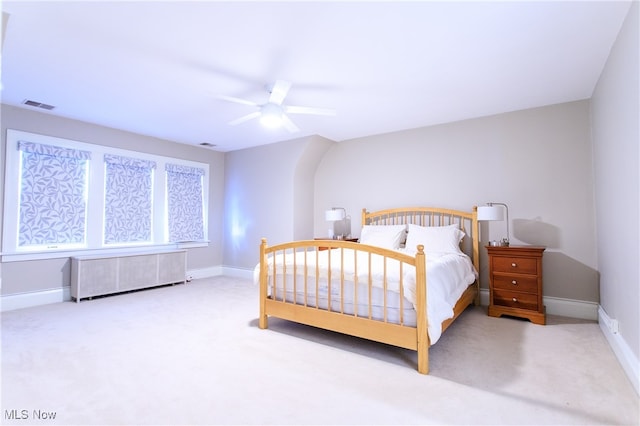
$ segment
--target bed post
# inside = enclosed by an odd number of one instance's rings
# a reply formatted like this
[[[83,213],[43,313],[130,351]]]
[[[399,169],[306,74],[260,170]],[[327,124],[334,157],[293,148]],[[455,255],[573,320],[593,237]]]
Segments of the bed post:
[[[417,246],[418,251],[415,258],[416,278],[416,284],[417,334],[418,371],[420,374],[428,374],[429,370],[429,351],[430,343],[428,333],[427,300],[426,263],[423,244]]]
[[[364,208],[362,209],[361,224],[361,229],[362,227],[362,226],[366,225],[366,220],[367,212],[366,208]]]
[[[267,243],[266,238],[262,238],[260,246],[260,275],[259,279],[260,291],[260,305],[259,328],[262,329],[266,329],[268,325],[268,321],[266,313],[267,285],[267,280],[268,274],[267,267],[267,263],[265,251]]]
[[[479,226],[477,216],[477,206],[473,206],[472,211],[472,244],[473,264],[478,274],[480,274],[479,247],[479,241],[480,237],[479,232]],[[474,302],[475,307],[480,305],[480,279],[478,275],[478,279],[476,281],[476,296]]]

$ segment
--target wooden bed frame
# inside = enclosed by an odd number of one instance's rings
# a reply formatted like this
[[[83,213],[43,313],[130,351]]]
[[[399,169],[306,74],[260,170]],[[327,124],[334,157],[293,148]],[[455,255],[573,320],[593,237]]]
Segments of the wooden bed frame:
[[[428,322],[426,304],[427,287],[426,262],[423,246],[419,246],[415,257],[395,251],[359,243],[339,240],[304,240],[269,246],[263,237],[260,247],[259,279],[260,287],[260,306],[259,327],[265,330],[268,326],[268,317],[271,316],[287,320],[417,351],[419,373],[429,374],[428,353],[430,345],[427,326]],[[276,269],[270,270],[268,264],[269,257],[287,251],[318,250],[327,248],[334,249],[345,248],[393,259],[416,268],[416,327],[379,320],[333,310],[327,310],[270,297],[268,285],[268,273],[276,274]],[[466,235],[461,244],[461,249],[470,257],[475,268],[479,272],[479,239],[477,215],[477,208],[474,206],[471,212],[439,208],[422,207],[389,209],[370,213],[363,209],[362,214],[362,225],[390,225],[411,223],[423,226],[442,226],[458,223]],[[442,331],[446,330],[455,319],[471,304],[479,305],[479,282],[477,280],[464,291],[454,308],[454,316],[442,323]],[[344,273],[336,281],[344,280]]]

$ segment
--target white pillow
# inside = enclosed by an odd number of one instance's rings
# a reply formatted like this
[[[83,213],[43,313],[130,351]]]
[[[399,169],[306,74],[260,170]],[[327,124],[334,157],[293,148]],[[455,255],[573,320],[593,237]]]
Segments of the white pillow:
[[[459,225],[455,224],[446,226],[442,226],[424,227],[409,223],[406,244],[406,248],[412,250],[416,250],[419,244],[424,245],[425,252],[450,253],[462,253],[460,247],[460,243],[466,234],[459,229]]]
[[[391,249],[398,249],[405,238],[406,234],[406,225],[363,225],[361,233],[359,243],[366,244]]]

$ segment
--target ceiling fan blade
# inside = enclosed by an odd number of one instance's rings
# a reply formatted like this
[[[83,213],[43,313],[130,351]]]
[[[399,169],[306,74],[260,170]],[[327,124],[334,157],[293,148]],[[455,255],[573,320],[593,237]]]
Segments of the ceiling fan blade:
[[[256,112],[251,113],[231,121],[227,124],[232,125],[236,125],[250,120],[256,118],[260,116],[260,111],[256,111]]]
[[[273,86],[269,99],[269,102],[274,103],[278,105],[281,105],[289,90],[291,86],[291,83],[283,80],[277,80]]]
[[[245,105],[254,106],[258,106],[260,105],[255,102],[249,101],[244,99],[228,96],[222,95],[218,95],[217,97],[218,99],[236,103]]]
[[[299,106],[285,106],[284,108],[285,112],[295,114],[308,114],[319,115],[334,116],[336,115],[336,111],[332,109],[324,108],[307,107]]]
[[[294,133],[299,131],[300,130],[286,115],[282,115],[282,119],[283,125],[290,133]]]

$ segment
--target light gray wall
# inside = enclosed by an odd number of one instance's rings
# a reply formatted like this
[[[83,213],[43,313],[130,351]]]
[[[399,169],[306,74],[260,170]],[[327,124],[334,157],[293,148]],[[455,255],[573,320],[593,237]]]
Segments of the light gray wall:
[[[227,266],[243,269],[253,269],[258,261],[258,251],[261,238],[266,238],[270,245],[297,239],[313,238],[313,184],[317,165],[327,149],[334,142],[315,136],[225,153],[225,239],[224,262]]]
[[[294,174],[294,206],[295,212],[294,219],[294,239],[297,240],[314,238],[314,192],[315,176],[317,167],[325,153],[336,142],[317,136],[311,137],[301,157],[297,162]]]
[[[360,212],[363,207],[372,210],[405,206],[438,206],[464,210],[492,201],[508,203],[512,244],[533,244],[547,246],[543,263],[545,296],[597,302],[599,298],[596,264],[592,165],[589,114],[589,102],[585,100],[487,117],[340,142],[332,146],[320,163],[315,180],[315,233],[326,235],[326,223],[322,215],[323,210],[332,206],[344,206],[352,217],[352,231],[358,236],[361,224]],[[482,240],[499,239],[506,235],[506,222],[492,222],[481,226]],[[482,286],[487,287],[486,251],[481,249],[481,272]]]
[[[592,111],[594,154],[596,208],[597,216],[597,237],[598,269],[601,276],[601,305],[610,317],[618,320],[620,334],[633,352],[637,360],[640,356],[640,254],[639,245],[640,231],[639,227],[640,217],[640,132],[639,123],[640,111],[639,80],[640,72],[638,54],[640,47],[639,21],[640,7],[638,2],[634,2],[609,57],[592,98]]]
[[[0,112],[2,117],[1,130],[2,161],[0,161],[0,182],[3,192],[0,198],[0,211],[3,211],[4,193],[4,158],[6,146],[6,129],[13,129],[96,144],[156,154],[176,158],[204,162],[210,164],[209,199],[209,247],[188,249],[187,264],[188,269],[203,269],[221,265],[223,252],[222,247],[223,202],[224,154],[206,149],[144,136],[38,112],[2,104]],[[49,289],[53,289],[70,285],[70,262],[68,258],[35,261],[2,263],[2,295]],[[0,241],[2,231],[0,222]]]

